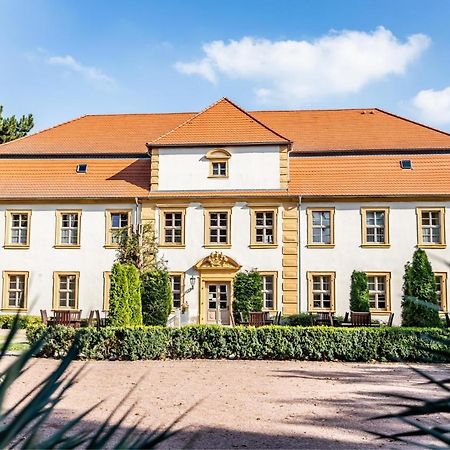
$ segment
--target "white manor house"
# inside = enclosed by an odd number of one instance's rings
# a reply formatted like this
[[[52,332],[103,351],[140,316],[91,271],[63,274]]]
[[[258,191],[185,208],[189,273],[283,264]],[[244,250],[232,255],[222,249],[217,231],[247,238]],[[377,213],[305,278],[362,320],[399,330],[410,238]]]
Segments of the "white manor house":
[[[182,311],[182,323],[229,323],[233,280],[238,271],[256,268],[264,278],[264,308],[285,313],[332,311],[343,315],[349,308],[350,279],[353,269],[368,272],[372,313],[384,321],[392,311],[399,323],[404,266],[417,247],[425,248],[433,267],[442,311],[447,312],[447,275],[450,268],[450,255],[445,238],[449,228],[450,186],[450,135],[378,109],[263,111],[245,111],[225,98],[199,113],[88,115],[0,146],[0,227],[3,315],[18,312],[38,315],[40,309],[82,310],[85,317],[91,309],[108,309],[109,274],[116,255],[115,229],[134,224],[153,223],[159,240],[160,252],[170,271],[175,309]]]

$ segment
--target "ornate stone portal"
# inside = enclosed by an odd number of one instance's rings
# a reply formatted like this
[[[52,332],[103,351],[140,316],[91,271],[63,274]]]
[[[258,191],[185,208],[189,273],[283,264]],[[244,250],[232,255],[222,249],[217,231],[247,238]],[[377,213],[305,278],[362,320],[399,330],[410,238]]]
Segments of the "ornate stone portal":
[[[219,269],[236,271],[240,269],[241,266],[235,261],[231,258],[225,255],[219,251],[214,251],[209,255],[201,260],[195,265],[195,269],[199,271],[211,269]]]

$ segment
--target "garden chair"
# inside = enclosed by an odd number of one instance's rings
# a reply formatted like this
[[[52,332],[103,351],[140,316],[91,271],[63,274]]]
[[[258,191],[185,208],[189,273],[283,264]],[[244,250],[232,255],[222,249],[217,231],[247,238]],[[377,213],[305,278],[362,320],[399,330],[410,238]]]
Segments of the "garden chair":
[[[88,327],[92,327],[93,325],[94,316],[94,312],[95,311],[91,310],[88,317],[87,321],[87,325]]]
[[[47,311],[45,310],[40,310],[41,317],[42,323],[46,326],[48,326],[48,320]]]
[[[389,318],[387,324],[388,327],[392,327],[394,315],[394,313],[390,313]]]
[[[71,317],[70,315],[70,311],[55,311],[54,314],[54,319],[55,325],[71,326],[70,325],[70,321]]]
[[[276,325],[280,325],[281,323],[281,316],[282,314],[280,310],[275,316],[274,321],[273,319],[273,324]]]
[[[334,322],[332,313],[328,312],[318,312],[314,321],[314,325],[319,325],[334,326]]]
[[[257,327],[262,326],[266,324],[266,318],[267,314],[264,312],[250,312],[249,315],[249,325],[252,326]]]
[[[101,327],[105,327],[106,325],[107,320],[106,317],[102,318],[99,310],[95,310],[96,320],[97,329],[99,330]]]
[[[352,326],[357,327],[366,327],[371,326],[371,313],[369,312],[351,312],[351,320]]]
[[[445,313],[445,328],[450,328],[450,318],[448,313]]]
[[[344,318],[343,322],[346,323],[350,322],[349,321],[349,312],[346,312]]]

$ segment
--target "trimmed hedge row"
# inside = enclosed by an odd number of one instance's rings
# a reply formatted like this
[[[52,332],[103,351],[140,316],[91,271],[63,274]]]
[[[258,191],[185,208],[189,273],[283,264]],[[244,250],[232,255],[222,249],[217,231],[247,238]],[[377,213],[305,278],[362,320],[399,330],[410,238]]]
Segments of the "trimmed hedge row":
[[[184,359],[201,358],[218,359],[222,358],[237,359],[304,360],[377,361],[450,362],[450,353],[445,345],[437,342],[433,339],[450,339],[450,332],[440,329],[422,329],[389,327],[377,328],[348,328],[269,326],[257,328],[249,327],[228,327],[195,325],[178,329],[161,327],[114,328],[108,327],[98,330],[94,328],[75,329],[58,326],[46,328],[42,326],[32,326],[27,329],[27,337],[31,344],[44,337],[45,342],[38,356],[59,358],[65,354],[75,338],[79,339],[79,359],[90,359],[135,360],[142,359]]]
[[[43,324],[40,317],[36,316],[18,315],[18,327],[22,329],[27,328],[31,325]],[[0,315],[0,329],[10,329],[17,315]]]

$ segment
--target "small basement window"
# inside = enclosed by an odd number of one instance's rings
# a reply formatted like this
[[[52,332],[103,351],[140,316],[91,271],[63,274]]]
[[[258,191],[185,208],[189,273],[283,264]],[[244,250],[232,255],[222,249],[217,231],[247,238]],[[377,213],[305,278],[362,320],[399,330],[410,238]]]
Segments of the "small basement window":
[[[87,164],[78,164],[76,168],[76,172],[79,173],[87,173]]]
[[[412,161],[410,160],[404,159],[406,160],[400,160],[400,165],[402,169],[412,170]]]

